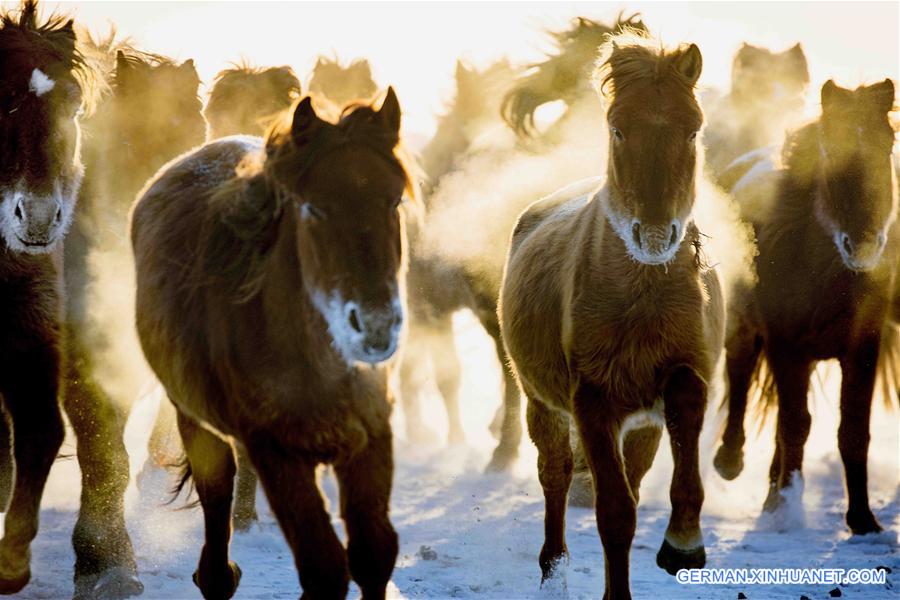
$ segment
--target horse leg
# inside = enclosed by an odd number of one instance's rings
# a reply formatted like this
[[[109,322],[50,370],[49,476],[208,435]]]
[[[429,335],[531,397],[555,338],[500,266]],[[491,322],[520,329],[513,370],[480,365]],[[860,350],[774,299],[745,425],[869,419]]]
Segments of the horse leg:
[[[700,514],[704,496],[699,467],[699,438],[706,406],[707,386],[704,380],[691,368],[683,366],[676,369],[668,378],[663,393],[666,428],[669,433],[674,463],[674,468],[670,485],[670,497],[672,512],[662,545],[657,555],[657,564],[673,576],[681,569],[701,568],[705,565],[706,556],[700,526]]]
[[[3,408],[2,397],[0,397],[0,512],[6,512],[10,500],[13,492],[14,479],[15,475],[14,464],[14,459],[12,451],[12,445],[11,430],[9,420],[9,416]]]
[[[764,511],[771,512],[778,508],[784,500],[780,490],[790,486],[794,471],[802,475],[802,465],[804,446],[809,434],[811,422],[807,398],[812,363],[799,352],[784,343],[772,342],[768,347],[768,361],[772,371],[778,395],[778,407],[776,433],[777,439],[776,456],[770,476],[777,475],[771,479],[769,492],[764,507]],[[778,464],[774,464],[777,458]]]
[[[348,538],[347,552],[350,572],[354,581],[359,585],[364,599],[383,599],[395,562],[398,551],[398,539],[388,517],[393,471],[392,442],[390,425],[385,423],[382,431],[371,435],[367,446],[346,463],[334,465],[340,488],[341,514],[346,526]]]
[[[125,525],[124,512],[124,496],[129,480],[129,463],[124,441],[124,429],[127,417],[126,410],[114,403],[102,390],[93,378],[86,353],[71,342],[64,406],[77,438],[77,456],[82,475],[81,505],[72,540],[76,555],[75,572],[75,598],[124,598],[142,593],[144,587],[139,580],[131,541]]]
[[[593,479],[584,450],[576,429],[570,439],[572,439],[574,464],[574,471],[572,484],[569,489],[568,502],[570,506],[586,508],[593,508],[595,500]]]
[[[232,597],[238,586],[241,576],[241,570],[234,562],[229,560],[229,546],[231,534],[231,514],[235,467],[234,454],[232,446],[179,411],[177,418],[178,427],[204,514],[205,540],[200,557],[198,567],[193,576],[193,581],[206,599],[227,599]]]
[[[452,319],[448,317],[435,328],[435,337],[430,338],[428,342],[430,355],[434,366],[437,382],[437,386],[443,398],[448,420],[448,443],[453,444],[465,444],[465,436],[461,421],[459,406],[459,391],[461,372],[461,367],[456,348]]]
[[[5,380],[0,382],[0,394],[9,413],[13,434],[20,442],[13,445],[15,468],[15,478],[10,505],[6,513],[4,535],[0,542],[0,594],[16,594],[27,584],[30,578],[30,544],[38,532],[39,505],[50,469],[64,438],[64,427],[58,402],[59,355],[55,350],[42,350],[28,355],[15,356],[3,366]]]
[[[540,553],[539,563],[542,571],[542,583],[554,575],[561,561],[568,556],[565,540],[565,528],[566,496],[571,483],[573,463],[569,437],[569,428],[568,419],[563,415],[547,407],[531,395],[528,396],[526,416],[529,434],[538,451],[538,474],[545,498],[544,543]]]
[[[422,324],[414,322],[410,326],[408,337],[400,359],[400,383],[401,391],[400,395],[406,428],[406,437],[408,442],[427,442],[432,441],[433,436],[425,427],[421,415],[420,392],[425,382],[422,372],[426,366],[422,360],[429,349],[425,341],[426,327]],[[438,369],[436,363],[433,368]]]
[[[167,466],[176,462],[180,450],[176,445],[173,449],[173,444],[178,438],[176,419],[176,410],[167,398],[163,397],[160,402],[159,410],[148,443],[148,455],[157,466]]]
[[[343,599],[347,594],[349,582],[348,559],[345,551],[333,529],[315,480],[316,462],[290,453],[267,436],[260,434],[247,439],[245,445],[273,511],[292,550],[305,599]]]
[[[883,531],[870,509],[867,490],[867,461],[870,436],[870,416],[880,343],[877,335],[860,343],[854,350],[841,360],[842,374],[840,409],[841,419],[838,432],[838,445],[844,466],[848,497],[848,509],[846,521],[852,532],[857,535]]]
[[[239,446],[236,453],[237,457],[237,473],[236,494],[234,506],[233,523],[236,530],[243,532],[248,531],[253,522],[259,521],[256,509],[256,499],[257,477],[249,458],[243,448]]]
[[[605,589],[603,600],[631,599],[629,580],[629,554],[636,527],[636,503],[629,486],[618,444],[618,433],[612,418],[600,408],[601,392],[589,385],[582,385],[575,395],[575,416],[578,430],[594,480],[596,500],[595,506],[597,527],[604,550]]]
[[[728,411],[726,428],[722,438],[722,443],[719,447],[714,458],[714,466],[719,475],[727,480],[733,480],[743,471],[743,446],[745,442],[744,421],[746,411],[747,397],[753,373],[756,367],[761,349],[761,344],[754,331],[746,323],[738,323],[734,331],[730,332],[726,344],[726,367],[728,391]]]
[[[504,382],[504,390],[503,407],[504,413],[499,442],[493,453],[492,458],[486,469],[489,472],[504,471],[510,469],[518,456],[518,448],[521,442],[522,433],[521,422],[521,394],[510,365],[510,360],[505,351],[503,344],[495,310],[482,320],[482,324],[494,340],[498,358],[502,367]]]
[[[623,455],[627,480],[636,504],[639,504],[639,492],[641,482],[646,473],[651,467],[657,451],[662,433],[661,429],[654,427],[646,427],[629,432],[623,440]]]

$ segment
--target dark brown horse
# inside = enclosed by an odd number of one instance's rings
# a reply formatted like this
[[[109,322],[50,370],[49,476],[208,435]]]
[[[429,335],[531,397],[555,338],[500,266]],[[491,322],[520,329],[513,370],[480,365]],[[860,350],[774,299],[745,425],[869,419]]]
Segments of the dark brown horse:
[[[209,127],[208,139],[215,139],[235,134],[263,135],[270,120],[289,107],[301,95],[300,81],[289,66],[258,68],[242,63],[220,72],[216,76],[204,112]]]
[[[337,124],[319,119],[307,97],[265,139],[228,138],[209,144],[171,165],[150,184],[133,209],[132,236],[137,272],[137,327],[145,355],[178,411],[178,425],[205,516],[206,540],[194,580],[206,598],[228,598],[236,589],[241,571],[228,558],[234,473],[233,442],[243,448],[251,460],[294,555],[304,594],[316,598],[343,598],[351,575],[367,598],[383,597],[399,546],[387,514],[393,468],[387,369],[379,365],[396,352],[403,318],[403,224],[398,208],[404,193],[414,189],[397,154],[401,107],[390,88],[379,111],[366,104],[346,109]],[[346,552],[333,530],[315,481],[315,468],[318,463],[333,463],[341,490],[341,510],[350,540]]]
[[[779,143],[788,129],[793,126],[802,111],[809,78],[806,58],[800,43],[778,54],[744,43],[735,55],[732,65],[731,89],[729,94],[705,107],[709,121],[703,132],[706,167],[717,182],[727,190],[736,182],[733,171],[723,179],[723,174],[733,161],[748,152]]]
[[[16,464],[11,493],[0,496],[0,508],[6,513],[4,535],[0,542],[0,594],[17,594],[30,580],[30,544],[38,532],[39,507],[46,480],[64,435],[59,399],[62,366],[62,316],[63,304],[61,243],[72,221],[83,171],[79,153],[79,128],[77,115],[84,102],[85,84],[92,79],[76,48],[72,21],[55,15],[41,21],[34,1],[25,1],[18,14],[0,12],[0,408],[0,462]],[[15,441],[10,451],[10,428]],[[7,478],[13,471],[6,467]]]
[[[725,479],[736,478],[743,468],[744,418],[747,395],[758,361],[764,360],[772,374],[777,394],[778,415],[775,454],[771,465],[769,491],[764,508],[769,512],[782,504],[781,490],[790,485],[795,473],[801,474],[804,447],[811,424],[807,396],[812,369],[818,360],[839,359],[842,373],[838,445],[844,465],[849,504],[846,520],[854,535],[882,530],[869,507],[867,489],[867,463],[870,413],[883,329],[890,312],[900,246],[896,190],[892,182],[891,152],[895,134],[887,118],[894,105],[894,84],[887,81],[849,91],[827,81],[821,91],[822,112],[820,118],[788,137],[784,149],[784,168],[745,186],[745,196],[739,195],[743,216],[755,227],[759,250],[756,264],[758,283],[751,289],[740,289],[729,309],[729,332],[727,341],[728,421],[714,464]],[[753,194],[767,179],[772,183],[771,193]]]
[[[500,297],[499,313],[504,340],[526,398],[529,433],[538,449],[538,470],[545,497],[545,539],[539,560],[544,580],[554,576],[566,554],[565,533],[566,495],[572,479],[573,459],[570,443],[570,418],[574,423],[594,479],[597,525],[605,553],[605,600],[629,598],[629,552],[635,530],[640,481],[652,463],[664,424],[671,436],[674,465],[670,490],[672,514],[656,563],[673,575],[680,569],[704,566],[705,554],[699,519],[703,496],[699,467],[698,442],[709,384],[723,339],[724,305],[716,272],[704,267],[697,228],[691,220],[697,163],[696,138],[703,117],[693,91],[701,70],[701,54],[695,44],[667,52],[646,38],[613,37],[600,77],[611,98],[607,115],[610,143],[606,184],[594,193],[597,183],[575,186],[532,205],[520,218],[513,234]]]
[[[124,522],[124,493],[129,481],[129,465],[123,437],[130,406],[140,393],[140,381],[112,382],[113,376],[129,372],[142,358],[133,332],[133,304],[127,301],[133,288],[119,291],[109,287],[119,282],[131,266],[126,234],[128,209],[145,181],[166,161],[203,142],[205,125],[198,96],[199,79],[192,61],[178,64],[164,57],[139,51],[124,43],[116,43],[112,35],[102,43],[84,42],[84,52],[110,75],[108,92],[84,124],[85,180],[81,190],[75,222],[65,247],[67,354],[65,406],[78,440],[77,453],[83,479],[80,515],[72,537],[76,552],[76,597],[127,597],[141,592],[132,545]],[[140,375],[150,380],[150,374],[141,363]]]

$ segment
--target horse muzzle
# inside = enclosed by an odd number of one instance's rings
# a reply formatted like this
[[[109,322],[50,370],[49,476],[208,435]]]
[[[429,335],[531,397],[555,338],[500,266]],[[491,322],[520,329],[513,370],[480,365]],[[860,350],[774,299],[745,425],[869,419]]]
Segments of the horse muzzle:
[[[877,267],[883,254],[886,243],[886,237],[884,233],[866,236],[860,241],[856,241],[847,233],[839,232],[835,237],[835,241],[842,259],[846,266],[853,271],[862,272],[870,271]]]

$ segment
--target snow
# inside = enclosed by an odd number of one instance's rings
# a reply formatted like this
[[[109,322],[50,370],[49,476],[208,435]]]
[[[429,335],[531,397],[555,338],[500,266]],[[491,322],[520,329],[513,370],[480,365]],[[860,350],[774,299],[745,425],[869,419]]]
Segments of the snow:
[[[559,577],[541,589],[537,557],[542,542],[543,498],[536,476],[534,447],[525,437],[519,462],[511,474],[483,475],[494,442],[486,429],[499,402],[500,373],[487,338],[467,312],[456,317],[463,372],[462,401],[468,445],[444,447],[440,438],[431,446],[412,446],[400,437],[396,441],[397,463],[391,517],[402,542],[389,593],[394,598],[593,598],[602,596],[603,574],[602,552],[592,510],[570,507],[566,526],[570,560]],[[885,585],[852,585],[842,588],[844,598],[897,598],[900,585],[898,456],[900,423],[897,412],[887,412],[879,398],[874,411],[869,468],[871,506],[887,533],[852,539],[843,520],[846,506],[841,463],[836,448],[837,399],[833,395],[813,402],[813,427],[805,456],[805,482],[788,493],[784,518],[773,525],[769,516],[760,519],[772,449],[771,425],[758,436],[749,424],[744,473],[731,483],[720,479],[711,466],[719,426],[718,399],[712,400],[703,434],[701,460],[706,496],[702,520],[709,568],[801,567],[874,568],[882,565],[892,570]],[[199,509],[183,509],[183,500],[167,505],[170,475],[158,469],[143,470],[126,497],[128,524],[135,546],[146,599],[200,598],[191,580],[202,542],[202,516]],[[736,598],[741,591],[750,599],[829,598],[830,586],[683,586],[654,564],[669,516],[668,487],[672,461],[666,438],[642,487],[637,530],[631,554],[631,586],[635,598]],[[42,507],[41,530],[33,545],[32,582],[18,596],[25,599],[71,597],[73,555],[70,541],[80,490],[73,440],[68,439],[51,475]],[[300,592],[291,554],[260,492],[260,523],[247,533],[234,535],[233,558],[244,573],[236,598],[296,598]],[[126,434],[134,473],[139,473],[146,456],[145,444],[159,398],[150,396],[137,403]],[[428,425],[442,435],[446,430],[442,407],[436,396],[424,407]],[[337,488],[327,471],[322,479],[338,531],[344,533],[336,514]],[[836,390],[837,368],[822,371],[826,390]],[[403,432],[399,407],[395,432]]]

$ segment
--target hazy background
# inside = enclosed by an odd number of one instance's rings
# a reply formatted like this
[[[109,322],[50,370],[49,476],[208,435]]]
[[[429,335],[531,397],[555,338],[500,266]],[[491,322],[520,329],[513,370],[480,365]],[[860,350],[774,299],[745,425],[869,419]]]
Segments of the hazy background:
[[[380,86],[394,85],[403,104],[406,130],[423,136],[433,132],[433,118],[452,94],[455,59],[462,57],[479,66],[506,54],[516,63],[537,60],[552,46],[541,30],[563,28],[575,15],[610,21],[621,11],[641,13],[649,29],[670,44],[688,40],[699,44],[704,56],[703,85],[721,87],[728,84],[732,56],[743,41],[780,50],[801,41],[808,57],[811,77],[810,94],[817,95],[820,84],[831,77],[848,86],[889,76],[896,79],[900,71],[898,37],[900,3],[894,2],[480,2],[361,3],[357,2],[116,2],[47,2],[43,6],[69,12],[95,32],[106,32],[111,22],[145,49],[182,59],[193,58],[202,79],[207,82],[228,63],[245,57],[260,65],[291,64],[304,81],[318,54],[336,53],[340,58],[368,57]]]

